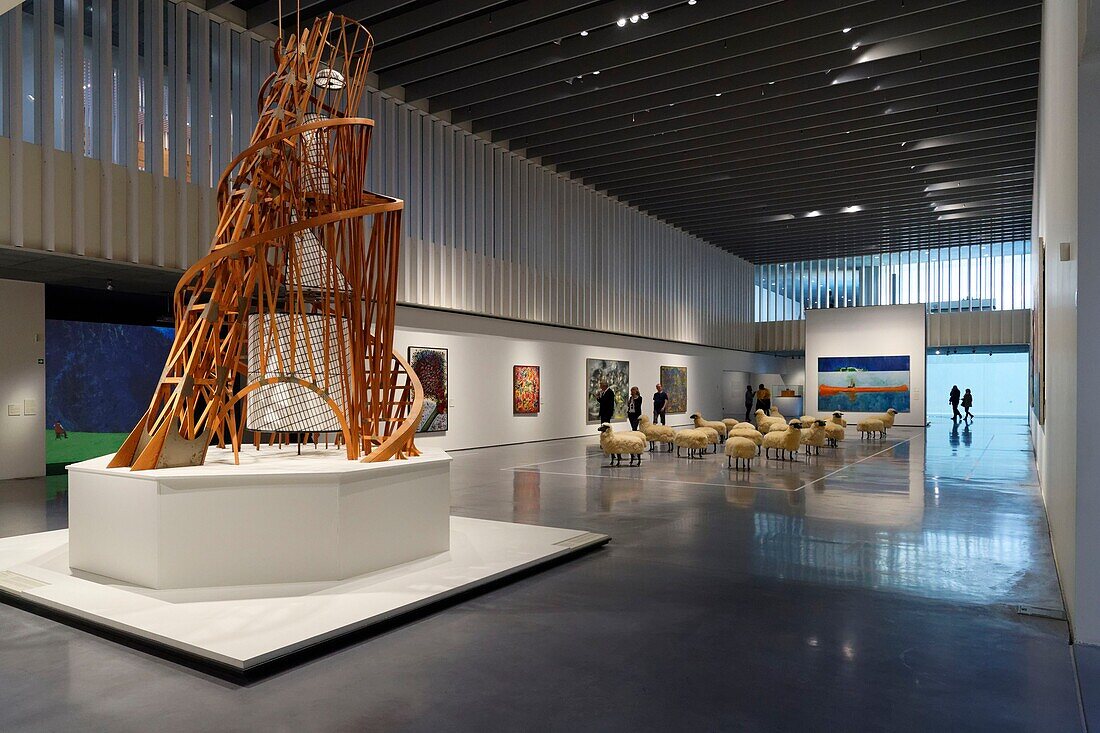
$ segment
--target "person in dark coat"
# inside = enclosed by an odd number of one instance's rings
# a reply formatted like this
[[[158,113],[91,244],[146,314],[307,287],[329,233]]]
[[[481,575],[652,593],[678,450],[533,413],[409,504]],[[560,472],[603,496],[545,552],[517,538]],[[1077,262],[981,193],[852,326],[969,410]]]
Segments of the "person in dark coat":
[[[961,394],[957,385],[953,385],[950,392],[949,401],[952,407],[953,421],[957,421],[961,418],[961,414],[959,410],[959,405]]]
[[[744,396],[746,410],[745,417],[745,422],[752,422],[753,407],[755,403],[755,391],[749,384],[746,388],[745,398]]]
[[[610,423],[614,414],[615,404],[615,394],[610,388],[608,382],[600,381],[600,391],[597,397],[599,405],[599,419],[600,423]]]
[[[968,387],[961,399],[961,404],[965,411],[965,420],[972,420],[974,416],[973,415],[970,408],[973,406],[973,396],[970,389]]]
[[[765,416],[770,415],[771,401],[771,393],[762,382],[756,393],[756,399],[757,409],[763,410]]]
[[[632,430],[638,430],[638,426],[641,414],[642,400],[638,387],[631,387],[630,394],[627,403],[627,417]]]
[[[656,390],[653,396],[653,424],[666,424],[666,416],[669,397],[663,388],[662,384],[658,383],[655,387]]]

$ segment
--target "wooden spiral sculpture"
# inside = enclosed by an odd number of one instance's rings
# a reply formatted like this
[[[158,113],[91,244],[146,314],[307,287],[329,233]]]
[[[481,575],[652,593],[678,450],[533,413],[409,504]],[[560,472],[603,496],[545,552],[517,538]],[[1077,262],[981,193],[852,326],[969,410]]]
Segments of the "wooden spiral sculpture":
[[[370,34],[357,22],[329,14],[275,47],[276,71],[263,83],[258,100],[259,119],[250,144],[224,171],[218,185],[219,222],[210,252],[186,271],[174,291],[175,339],[149,407],[109,465],[137,470],[203,464],[210,443],[231,444],[236,460],[248,432],[258,447],[261,433],[279,441],[288,435],[335,433],[349,460],[379,461],[418,455],[413,441],[423,403],[422,387],[407,363],[393,349],[402,200],[365,192],[366,163],[374,121],[353,116],[359,106],[373,44]]]

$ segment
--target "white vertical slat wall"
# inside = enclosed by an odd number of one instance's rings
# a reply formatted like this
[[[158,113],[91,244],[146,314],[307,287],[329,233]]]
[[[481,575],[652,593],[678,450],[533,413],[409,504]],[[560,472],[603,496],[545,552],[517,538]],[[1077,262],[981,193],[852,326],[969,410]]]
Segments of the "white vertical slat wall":
[[[53,1],[35,0],[0,17],[5,56],[0,82],[4,99],[0,143],[11,216],[0,217],[0,244],[183,270],[207,250],[215,221],[213,185],[235,153],[247,146],[255,121],[255,93],[272,67],[271,44],[191,4],[159,0],[65,0],[63,18],[55,18]],[[377,121],[367,180],[373,190],[406,200],[399,297],[405,303],[550,324],[745,350],[754,347],[752,265],[638,210],[384,94],[366,93],[360,113]],[[34,90],[24,90],[24,72],[34,80]],[[64,106],[42,102],[64,97]]]

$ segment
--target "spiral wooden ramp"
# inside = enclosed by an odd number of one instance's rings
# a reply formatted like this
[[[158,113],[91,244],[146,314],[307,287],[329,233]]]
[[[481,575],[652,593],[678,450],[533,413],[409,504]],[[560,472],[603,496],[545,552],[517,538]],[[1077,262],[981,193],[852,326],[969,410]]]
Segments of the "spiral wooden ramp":
[[[203,464],[209,444],[231,445],[236,459],[248,434],[258,447],[262,435],[272,442],[290,435],[335,433],[349,460],[380,461],[417,455],[414,438],[423,404],[423,389],[406,361],[393,350],[402,201],[365,191],[365,175],[373,120],[352,116],[359,107],[373,43],[369,33],[356,21],[329,14],[275,47],[276,69],[260,89],[258,104],[259,119],[249,146],[227,167],[218,184],[219,221],[211,251],[185,272],[174,293],[175,339],[148,409],[109,465],[137,470]]]

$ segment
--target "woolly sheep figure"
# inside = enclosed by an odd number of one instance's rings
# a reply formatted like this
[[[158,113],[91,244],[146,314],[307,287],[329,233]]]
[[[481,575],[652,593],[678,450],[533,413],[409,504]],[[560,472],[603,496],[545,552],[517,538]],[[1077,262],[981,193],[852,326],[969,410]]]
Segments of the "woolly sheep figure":
[[[730,433],[727,440],[731,437],[736,437],[745,438],[753,441],[755,445],[759,446],[762,442],[763,434],[754,428],[735,428]]]
[[[737,467],[741,467],[743,461],[745,468],[751,468],[750,464],[752,459],[757,455],[756,445],[753,441],[747,438],[735,436],[731,436],[726,440],[724,451],[727,457],[727,464],[730,469],[734,467],[733,461],[737,460]]]
[[[893,408],[889,408],[885,413],[875,416],[882,420],[885,428],[888,429],[894,427],[894,421],[898,411]]]
[[[693,421],[696,428],[709,428],[714,429],[721,439],[725,438],[727,431],[725,423],[720,421],[709,421],[703,418],[700,413],[695,413],[690,416]]]
[[[777,457],[786,460],[795,460],[800,445],[801,435],[801,424],[795,421],[783,431],[769,432],[763,436],[762,447],[765,452],[765,456],[769,458],[772,450],[777,451]],[[784,452],[788,457],[784,456]]]
[[[846,438],[846,431],[844,426],[830,422],[825,425],[826,440],[828,445],[834,448],[838,447],[838,443]]]
[[[640,432],[644,434],[649,442],[651,451],[655,449],[657,443],[665,443],[669,446],[668,451],[672,452],[675,430],[665,425],[657,424],[652,423],[649,417],[645,415],[641,415],[639,419]]]
[[[876,439],[885,436],[886,431],[882,420],[875,418],[867,418],[859,421],[857,429],[861,434],[861,439],[865,438]]]
[[[623,453],[630,455],[629,465],[641,465],[641,454],[647,449],[644,439],[628,434],[614,434],[613,429],[609,423],[602,423],[598,429],[600,433],[600,445],[603,452],[611,458],[610,466],[621,465]]]
[[[809,427],[801,430],[800,443],[805,446],[807,455],[810,455],[812,447],[814,455],[820,454],[820,447],[825,446],[826,436],[826,423],[822,420],[814,420]]]
[[[770,406],[770,416],[778,418],[781,418],[785,420],[784,416],[782,414],[776,406]]]
[[[717,445],[722,442],[722,437],[717,430],[709,425],[705,425],[695,428],[695,429],[700,431],[707,435],[708,444],[715,446],[713,452],[717,453],[718,450]]]
[[[804,415],[799,418],[799,421],[805,426],[807,425],[812,426],[819,418],[809,415]]]
[[[757,427],[762,433],[767,433],[770,426],[774,424],[779,424],[784,430],[786,427],[786,420],[780,417],[778,418],[765,415],[763,409],[758,409],[754,415]]]
[[[676,448],[677,456],[681,457],[681,448],[687,449],[687,458],[702,458],[702,454],[709,443],[709,439],[706,433],[698,429],[683,429],[675,431],[674,442]]]
[[[727,434],[736,427],[739,422],[738,420],[731,418],[724,418],[722,421],[726,428]]]
[[[738,422],[734,425],[734,429],[744,429],[757,430],[756,425],[750,422],[743,422]]]
[[[831,423],[843,427],[847,427],[847,421],[843,419],[843,413],[838,411],[832,414]]]
[[[789,426],[785,422],[779,421],[773,421],[767,425],[767,429],[762,431],[765,434],[777,432],[785,432]]]

